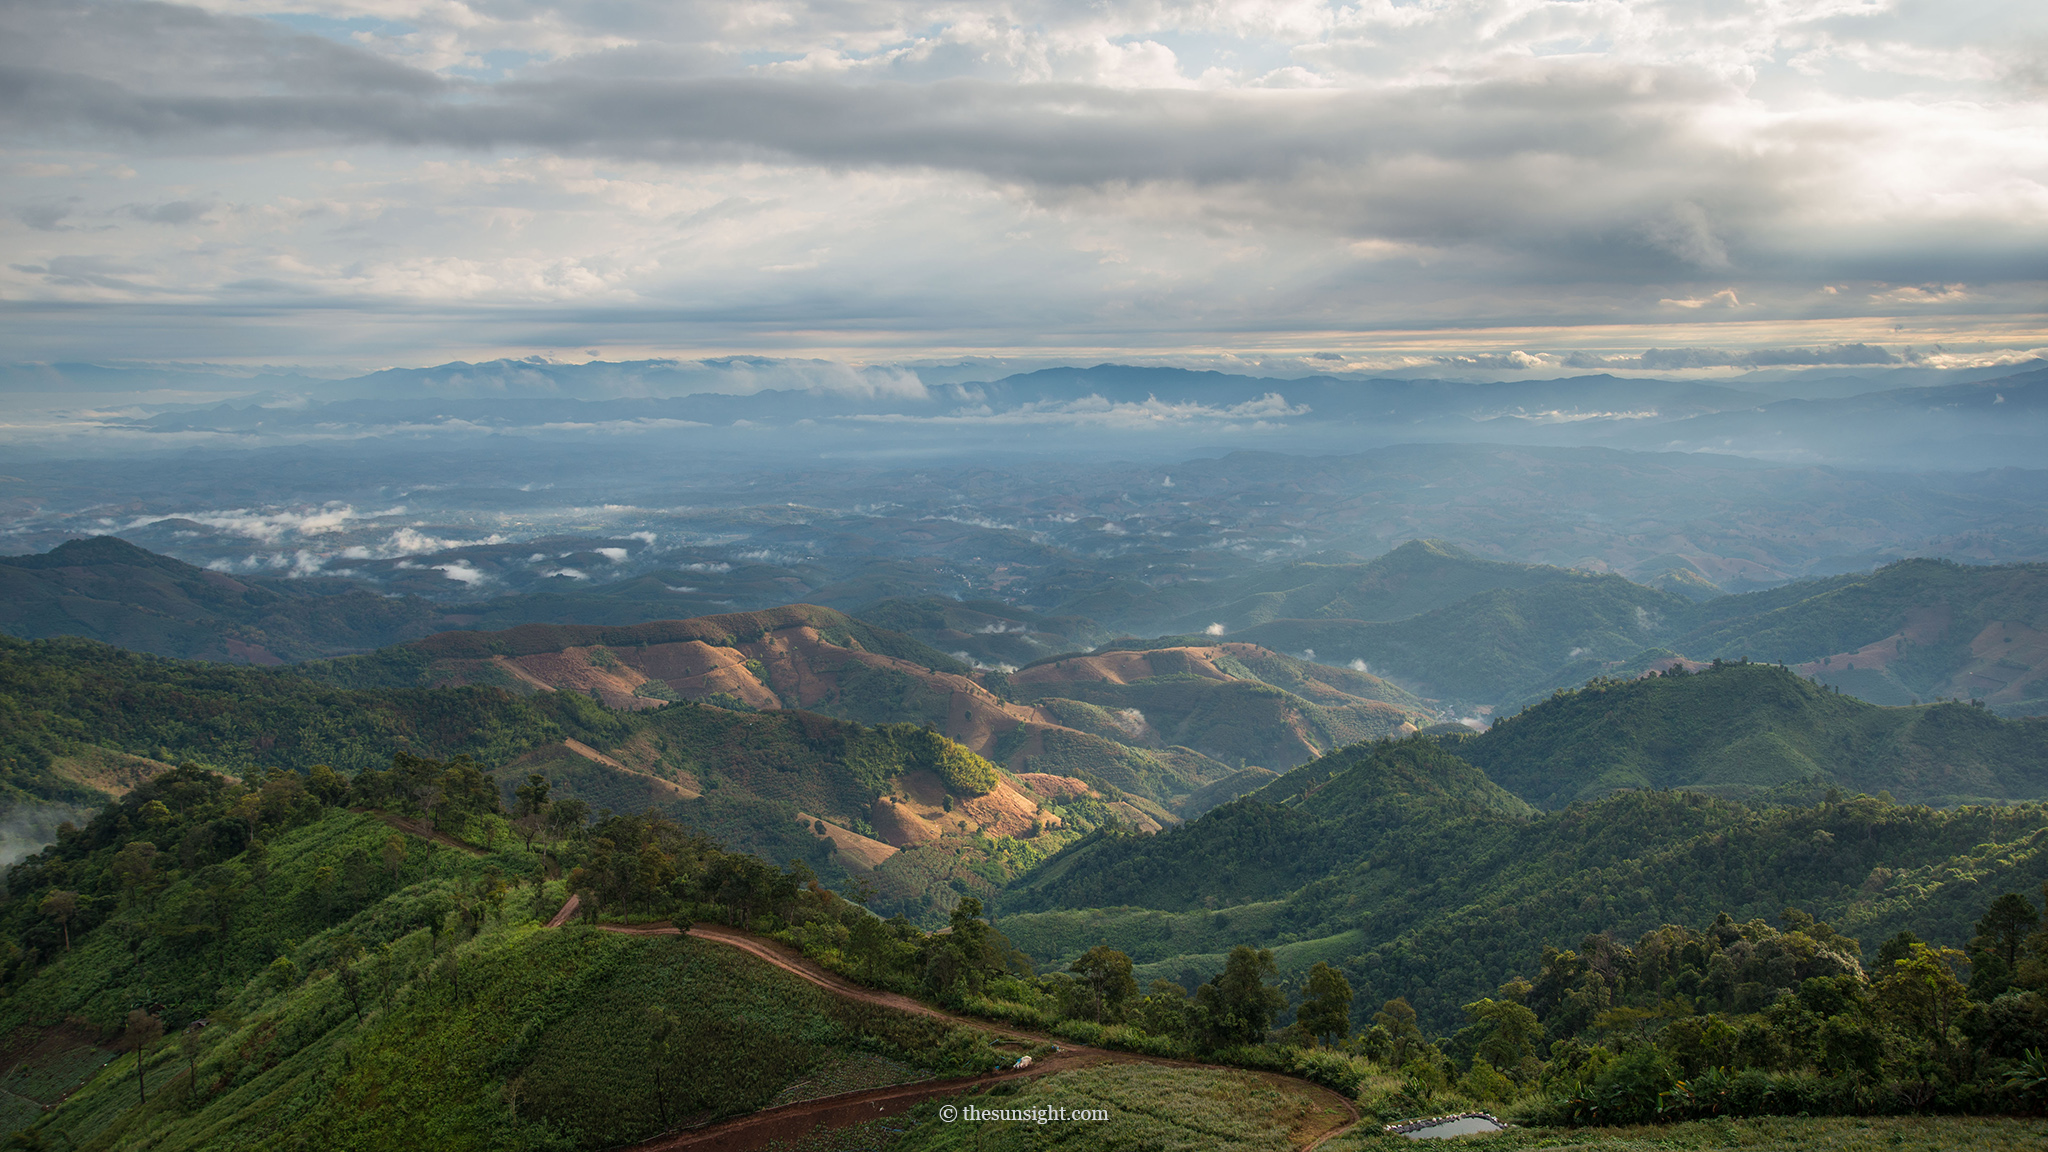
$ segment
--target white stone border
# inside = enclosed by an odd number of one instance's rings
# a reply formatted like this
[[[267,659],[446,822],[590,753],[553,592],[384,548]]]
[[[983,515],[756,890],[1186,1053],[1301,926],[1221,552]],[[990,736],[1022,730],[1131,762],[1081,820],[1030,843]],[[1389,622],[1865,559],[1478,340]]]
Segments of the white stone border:
[[[1403,1135],[1463,1119],[1476,1118],[1487,1120],[1505,1130],[1508,1126],[1491,1113],[1480,1111],[1474,1111],[1401,1121],[1384,1125],[1382,1131],[1387,1134],[1399,1134]]]

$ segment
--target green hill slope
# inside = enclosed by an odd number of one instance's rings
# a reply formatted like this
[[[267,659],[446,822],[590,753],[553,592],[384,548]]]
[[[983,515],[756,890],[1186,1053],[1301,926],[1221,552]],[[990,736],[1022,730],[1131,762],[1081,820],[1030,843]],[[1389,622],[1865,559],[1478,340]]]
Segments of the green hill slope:
[[[1436,1028],[1458,1021],[1460,1008],[1534,963],[1542,947],[1576,947],[1585,935],[1602,932],[1632,938],[1665,923],[1703,923],[1724,910],[1740,919],[1775,916],[1788,905],[1809,910],[1863,941],[1867,953],[1900,929],[1959,945],[1994,894],[2037,890],[2048,879],[2048,805],[1935,809],[1863,799],[1812,806],[1753,809],[1698,793],[1630,792],[1534,817],[1433,800],[1427,790],[1361,807],[1348,817],[1322,809],[1323,791],[1294,796],[1290,778],[1318,769],[1311,765],[1186,826],[1152,837],[1100,836],[1082,842],[1021,880],[1002,899],[1002,929],[1041,964],[1062,964],[1106,942],[1137,960],[1139,976],[1194,983],[1215,972],[1238,943],[1273,948],[1283,976],[1298,977],[1317,961],[1342,968],[1357,992],[1354,1016],[1362,1023],[1386,999],[1403,995]],[[1438,769],[1405,744],[1372,755]]]
[[[1203,979],[1236,943],[1274,947],[1283,971],[1299,972],[1317,961],[1343,965],[1356,986],[1403,995],[1447,1021],[1455,1005],[1485,992],[1546,943],[1568,947],[1585,933],[1612,930],[1634,936],[1664,923],[1700,923],[1722,911],[1760,917],[1794,904],[1835,921],[1871,946],[1901,928],[1960,942],[1989,892],[2031,890],[2048,879],[2048,723],[2008,720],[1960,703],[1889,710],[1852,699],[1775,666],[1735,665],[1627,682],[1604,681],[1557,697],[1477,736],[1428,737],[1343,749],[1162,835],[1092,835],[1019,880],[1002,897],[1005,930],[1032,955],[1054,963],[1104,941],[1133,955],[1143,975]],[[1863,798],[1804,807],[1747,808],[1725,796],[1818,796],[1828,788],[1889,790],[1949,802],[1976,795],[2033,803],[1942,810]],[[1533,817],[1510,792],[1561,810]]]
[[[1702,606],[1698,623],[1669,644],[1698,659],[1752,657],[1787,662],[1803,673],[1878,703],[1903,704],[1915,698],[1982,698],[1996,710],[2012,715],[2048,712],[2048,565],[1967,566],[1938,560],[1907,560],[1874,571],[1715,600]]]
[[[959,744],[916,725],[868,726],[794,710],[748,712],[682,703],[636,712],[610,711],[579,691],[537,691],[521,696],[496,687],[345,689],[283,669],[256,669],[145,656],[82,640],[0,641],[0,782],[11,829],[40,835],[10,845],[15,855],[35,850],[80,810],[171,765],[189,762],[244,777],[327,764],[347,774],[386,767],[400,751],[440,760],[463,754],[499,776],[506,793],[536,771],[595,812],[661,810],[769,860],[802,859],[835,886],[848,887],[861,877],[876,885],[878,906],[923,917],[940,916],[961,891],[988,891],[1111,817],[1136,824],[1171,819],[1100,779],[1049,782],[1007,777]]]
[[[163,659],[73,638],[29,642],[0,637],[0,763],[7,795],[19,799],[96,800],[99,789],[89,774],[96,756],[143,758],[161,765],[189,760],[236,774],[325,763],[348,772],[385,765],[401,748],[436,757],[466,754],[488,764],[502,763],[537,745],[569,737],[606,746],[627,736],[629,723],[580,696],[553,694],[522,699],[490,688],[357,690],[341,688],[286,672]]]
[[[180,769],[138,790],[51,852],[13,871],[0,917],[17,946],[6,956],[0,1032],[37,1041],[14,1086],[56,1079],[51,1107],[10,1118],[46,1144],[83,1149],[603,1149],[783,1101],[1007,1064],[980,1036],[931,1019],[845,1001],[730,948],[681,937],[629,936],[582,927],[541,929],[536,918],[561,904],[562,884],[540,884],[541,861],[489,813],[462,826],[479,844],[423,839],[369,815],[341,811],[285,774],[250,790],[201,771]],[[676,891],[693,893],[719,854],[672,830],[617,820],[553,852],[595,865],[608,844],[682,874]],[[61,925],[42,911],[50,892],[71,892],[79,912]],[[165,1036],[138,1056],[135,1045],[152,1017]],[[785,876],[784,904],[815,899]]]
[[[1788,784],[1812,789],[1833,785],[1852,791],[1888,791],[1899,799],[1943,805],[1975,800],[2038,799],[2048,794],[2048,719],[2005,720],[1981,708],[1956,703],[1900,708],[1883,708],[1834,691],[1781,667],[1757,664],[1720,664],[1690,675],[1681,669],[1630,681],[1603,680],[1551,698],[1459,744],[1458,751],[1505,788],[1542,807],[1553,808],[1623,788],[1692,788],[1743,797]]]
[[[1353,746],[1285,774],[1246,798],[1218,807],[1189,825],[1152,837],[1101,835],[1088,838],[1011,887],[1003,896],[1006,911],[1136,905],[1166,911],[1272,899],[1349,867],[1375,852],[1381,839],[1410,827],[1444,828],[1471,823],[1504,827],[1529,814],[1527,806],[1486,779],[1483,773],[1423,737],[1403,741]]]

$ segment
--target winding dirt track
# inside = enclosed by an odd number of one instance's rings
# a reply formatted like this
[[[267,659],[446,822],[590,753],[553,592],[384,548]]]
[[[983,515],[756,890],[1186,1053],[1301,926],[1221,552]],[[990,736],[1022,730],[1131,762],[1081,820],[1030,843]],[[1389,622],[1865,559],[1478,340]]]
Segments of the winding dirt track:
[[[773,942],[720,924],[698,923],[687,935],[737,948],[836,995],[866,1003],[955,1023],[1016,1040],[1058,1045],[1058,1050],[1022,1069],[853,1092],[776,1107],[694,1131],[667,1134],[629,1147],[631,1152],[752,1152],[774,1141],[793,1142],[819,1125],[836,1128],[904,1112],[922,1102],[1003,1080],[1019,1079],[1106,1063],[1140,1063],[1183,1068],[1212,1068],[1217,1066],[1074,1045],[1051,1037],[940,1010],[909,998],[856,984]],[[1296,1091],[1306,1090],[1323,1108],[1312,1129],[1297,1134],[1302,1152],[1312,1152],[1330,1139],[1353,1128],[1360,1119],[1354,1104],[1343,1095],[1292,1077],[1246,1071],[1250,1074]],[[677,935],[674,927],[603,926],[605,930],[635,935]],[[576,913],[577,901],[573,897],[548,923],[558,927]]]

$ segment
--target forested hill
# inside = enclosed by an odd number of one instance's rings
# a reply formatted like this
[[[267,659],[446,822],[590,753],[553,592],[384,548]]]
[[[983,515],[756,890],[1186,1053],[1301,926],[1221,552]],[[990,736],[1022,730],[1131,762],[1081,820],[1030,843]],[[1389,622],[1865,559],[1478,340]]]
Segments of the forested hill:
[[[40,555],[0,556],[0,632],[28,638],[79,636],[161,655],[263,665],[379,647],[432,633],[444,610],[417,597],[389,597],[340,579],[269,579],[231,576],[160,555],[111,536],[72,540]]]
[[[1840,694],[1777,666],[1733,663],[1627,681],[1601,681],[1558,696],[1480,735],[1428,735],[1343,749],[1270,782],[1258,792],[1156,836],[1098,833],[1055,857],[1002,894],[1005,931],[1040,961],[1063,962],[1100,942],[1130,953],[1151,976],[1203,978],[1235,943],[1274,946],[1284,973],[1329,961],[1375,995],[1409,995],[1426,1016],[1448,1022],[1459,1003],[1484,994],[1545,943],[1566,947],[1587,932],[1639,934],[1666,923],[1699,923],[1721,912],[1764,917],[1796,905],[1833,920],[1871,946],[1900,929],[1959,941],[1987,891],[2032,891],[2048,878],[2048,720],[2006,720],[1966,703],[1883,709]],[[1947,801],[1986,795],[2034,802],[1942,809],[1898,802],[1909,796]],[[1538,816],[1521,801],[1558,809]]]
[[[1400,741],[1353,745],[1278,778],[1253,795],[1216,808],[1188,826],[1153,837],[1098,835],[1067,851],[1005,893],[1004,908],[1014,911],[1132,905],[1173,911],[1270,899],[1312,882],[1346,873],[1407,830],[1460,828],[1493,834],[1526,818],[1531,810],[1471,766],[1424,737]]]
[[[1685,788],[1744,798],[1791,785],[1811,792],[1828,786],[1938,805],[2048,797],[2048,718],[2005,720],[1981,707],[1956,702],[1893,708],[1874,706],[1772,664],[1720,663],[1690,674],[1681,666],[1636,680],[1600,680],[1556,696],[1455,745],[1458,755],[1481,768],[1494,782],[1539,807],[1554,808],[1621,789]]]
[[[959,744],[915,724],[868,726],[786,708],[756,712],[679,702],[643,712],[612,711],[577,690],[517,695],[496,687],[354,689],[337,687],[296,673],[149,657],[82,640],[24,641],[0,638],[0,811],[6,828],[34,833],[0,844],[9,858],[38,850],[84,807],[126,793],[175,765],[191,764],[251,779],[329,765],[347,778],[391,765],[400,754],[440,761],[466,755],[506,793],[536,772],[590,814],[657,810],[736,849],[778,861],[803,858],[825,881],[844,888],[857,876],[870,884],[880,908],[936,917],[963,891],[985,892],[1109,819],[1142,825],[1152,818],[1107,782],[1049,776],[1007,776]]]
[[[398,749],[439,757],[467,754],[487,765],[501,764],[538,745],[571,737],[605,747],[625,736],[628,720],[575,693],[551,693],[521,699],[494,688],[353,690],[329,685],[287,672],[164,659],[76,639],[22,641],[0,636],[0,763],[7,799],[75,800],[88,790],[107,791],[96,775],[119,767],[111,761],[140,760],[139,769],[191,761],[239,774],[273,768],[303,771],[320,762],[347,772],[388,765]]]
[[[1002,929],[1039,963],[1063,965],[1099,943],[1128,952],[1142,976],[1197,982],[1219,968],[1229,948],[1248,942],[1273,949],[1283,977],[1299,978],[1316,961],[1341,967],[1367,1006],[1405,995],[1434,1027],[1450,1027],[1463,1004],[1485,995],[1531,963],[1545,945],[1570,948],[1590,933],[1632,938],[1664,924],[1702,924],[1723,911],[1743,921],[1802,907],[1874,947],[1903,928],[1926,939],[1961,942],[1992,894],[2036,891],[2048,877],[2048,806],[2039,803],[1940,810],[1863,796],[1802,806],[1749,807],[1696,792],[1630,791],[1533,817],[1429,794],[1428,783],[1479,775],[1425,737],[1327,757],[1178,829],[1151,836],[1097,834],[1056,857],[1002,894]],[[1380,800],[1357,805],[1346,785],[1388,779]],[[1321,787],[1296,788],[1329,767],[1337,769]]]
[[[2048,712],[2048,564],[1966,565],[1938,559],[1911,559],[1868,572],[1802,582],[1775,589],[1715,599],[1700,606],[1689,633],[1668,643],[1695,659],[1760,657],[1796,665],[1798,670],[1874,702],[1892,704],[1947,697],[1979,698],[2005,715]]]

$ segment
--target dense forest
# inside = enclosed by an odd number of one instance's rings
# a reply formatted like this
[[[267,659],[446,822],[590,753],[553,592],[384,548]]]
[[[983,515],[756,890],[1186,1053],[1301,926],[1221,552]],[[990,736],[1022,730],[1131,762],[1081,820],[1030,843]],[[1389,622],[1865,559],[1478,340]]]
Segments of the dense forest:
[[[1425,736],[1348,748],[1297,769],[1185,826],[1150,837],[1109,828],[1079,842],[1014,884],[998,897],[1005,931],[1040,959],[1067,959],[1100,942],[1130,953],[1144,974],[1186,982],[1215,969],[1233,944],[1252,938],[1274,947],[1282,971],[1296,979],[1317,961],[1338,966],[1367,998],[1408,997],[1428,1027],[1450,1027],[1464,1003],[1489,991],[1546,943],[1563,944],[1603,931],[1631,938],[1665,924],[1699,924],[1725,912],[1745,922],[1801,906],[1873,946],[1902,929],[1957,943],[1969,937],[1969,912],[1983,887],[2031,892],[2048,879],[2048,846],[2041,803],[1937,808],[1855,793],[1815,779],[1745,793],[1747,802],[1701,790],[1634,788],[1538,814],[1463,756],[1497,737],[1480,737]],[[1584,688],[1494,729],[1505,742],[1531,732],[1568,749],[1546,712],[1577,716],[1596,757],[1616,755],[1607,741],[1643,698],[1663,709],[1680,687],[1711,716],[1729,690],[1820,707],[1778,714],[1801,721],[1842,699],[1769,666],[1736,664],[1714,672]],[[2004,721],[1963,704],[1893,711],[1844,700],[1852,715],[1904,713],[1924,750],[1953,725],[1964,753],[1987,729],[2002,741],[2039,723]],[[1674,707],[1684,725],[1706,722]]]
[[[12,1112],[30,1142],[62,1133],[80,1148],[115,1148],[174,1134],[180,1146],[403,1147],[424,1139],[455,1147],[595,1148],[763,1105],[807,1072],[852,1063],[888,1078],[991,1068],[1007,1060],[982,1036],[853,1007],[740,972],[693,942],[591,932],[590,925],[717,921],[776,936],[856,981],[1086,1044],[1291,1073],[1342,1090],[1384,1119],[1483,1106],[1541,1124],[1600,1124],[1709,1115],[2004,1111],[2044,1104],[2040,1041],[2048,1022],[2048,928],[2026,894],[1979,892],[1962,939],[1928,941],[1900,931],[1874,951],[1797,908],[1768,921],[1720,915],[1649,930],[1630,943],[1604,931],[1525,954],[1519,974],[1462,1004],[1452,1027],[1432,1027],[1405,996],[1359,996],[1341,966],[1317,963],[1299,981],[1280,978],[1272,951],[1241,943],[1198,985],[1140,979],[1128,954],[1097,944],[1063,965],[1037,965],[966,899],[940,934],[876,916],[822,887],[802,864],[779,869],[656,814],[598,818],[536,773],[516,786],[513,804],[473,762],[403,755],[364,773],[274,771],[240,782],[189,766],[161,774],[11,871],[0,917],[11,945],[0,971],[0,1027],[57,1028],[110,1069],[49,1113]],[[536,923],[574,895],[584,928],[544,931]],[[575,1087],[608,1084],[604,1110]]]
[[[1013,779],[930,728],[680,703],[641,713],[612,712],[582,693],[346,686],[277,671],[181,663],[74,641],[0,641],[6,779],[19,803],[91,800],[91,767],[122,756],[150,770],[9,871],[0,905],[0,1028],[18,1052],[0,1128],[71,1146],[604,1148],[832,1086],[991,1069],[1014,1057],[971,1028],[880,1013],[756,972],[704,942],[606,931],[715,922],[775,938],[855,982],[1067,1042],[1308,1078],[1386,1120],[1481,1107],[1536,1124],[1590,1125],[1746,1114],[2014,1113],[2048,1105],[2048,926],[2048,809],[2040,801],[1935,807],[1903,798],[2025,794],[2041,774],[2039,721],[2010,721],[1960,702],[1881,710],[1769,665],[1728,663],[1565,691],[1482,734],[1445,730],[1339,748],[1181,826],[1145,834],[1101,779],[1040,813],[1062,822],[1015,838],[966,830],[893,871],[847,864],[817,813],[859,833],[909,774],[929,779],[950,813]],[[573,898],[577,917],[562,930],[540,925]]]

